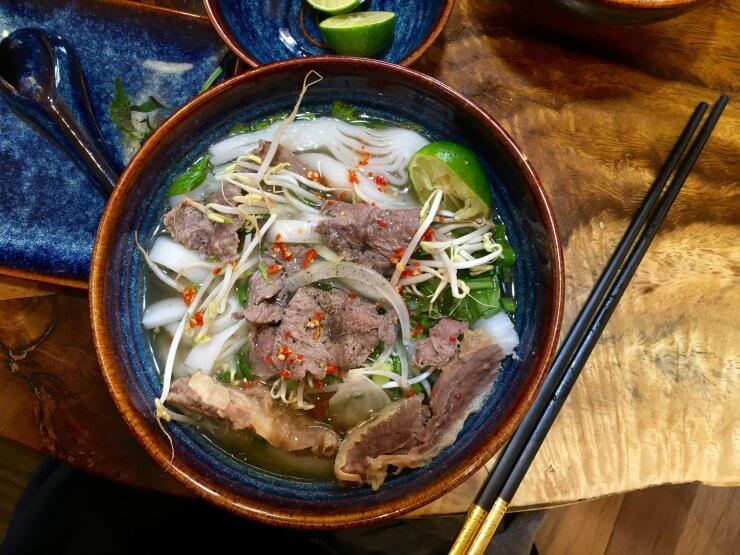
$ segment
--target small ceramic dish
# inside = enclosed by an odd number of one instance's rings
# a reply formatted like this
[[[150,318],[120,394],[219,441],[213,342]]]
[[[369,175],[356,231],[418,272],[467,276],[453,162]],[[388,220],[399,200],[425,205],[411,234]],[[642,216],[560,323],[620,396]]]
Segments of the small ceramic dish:
[[[504,444],[528,409],[548,369],[557,343],[563,307],[563,271],[562,252],[552,212],[540,182],[525,155],[495,120],[475,104],[437,80],[394,64],[360,58],[320,57],[281,62],[251,70],[201,94],[167,120],[140,149],[122,175],[106,207],[96,241],[91,276],[91,312],[95,341],[103,373],[117,407],[146,450],[167,472],[202,497],[232,511],[271,524],[309,528],[334,528],[365,524],[406,513],[443,495],[472,475]],[[195,429],[176,423],[166,424],[173,447],[154,419],[153,399],[159,395],[161,387],[149,343],[141,324],[146,265],[134,244],[135,232],[146,247],[151,241],[167,205],[166,184],[218,137],[223,137],[234,124],[290,110],[306,74],[314,69],[324,80],[308,90],[301,108],[320,112],[337,100],[360,106],[363,110],[394,119],[418,123],[432,139],[454,140],[471,146],[483,163],[491,182],[491,196],[517,255],[514,277],[518,300],[515,321],[521,341],[517,360],[507,359],[493,389],[480,411],[470,417],[455,443],[426,467],[391,476],[381,490],[343,486],[335,482],[308,481],[279,475],[248,465],[217,448]]]
[[[609,24],[640,24],[649,23],[671,18],[682,14],[704,3],[707,0],[554,0],[559,4],[574,12],[594,20]]]
[[[85,73],[95,116],[105,142],[115,157],[115,166],[122,167],[131,155],[107,112],[114,90],[114,78],[118,76],[135,103],[143,102],[151,93],[168,106],[180,106],[195,95],[219,62],[224,49],[206,17],[124,0],[78,0],[60,3],[54,0],[15,0],[0,5],[0,38],[19,28],[41,28],[50,33],[62,35],[74,47]],[[95,236],[106,199],[91,183],[87,175],[23,122],[0,99],[0,159],[2,163],[0,193],[0,272],[82,288],[86,287]],[[27,163],[27,152],[45,164]],[[101,55],[101,51],[117,53],[113,55]]]
[[[285,59],[335,54],[323,41],[318,24],[324,16],[312,8],[303,0],[203,0],[205,8],[216,30],[227,45],[246,63],[253,67]],[[397,17],[393,43],[375,58],[407,66],[416,61],[440,34],[453,8],[454,0],[364,0],[357,11],[379,10],[396,12]]]

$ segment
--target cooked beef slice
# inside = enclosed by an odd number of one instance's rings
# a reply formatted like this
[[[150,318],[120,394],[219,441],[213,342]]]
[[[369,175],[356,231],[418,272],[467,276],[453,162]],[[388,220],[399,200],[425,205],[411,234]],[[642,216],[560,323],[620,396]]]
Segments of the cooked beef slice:
[[[297,174],[307,177],[309,170],[297,156],[290,150],[282,146],[278,145],[276,152],[270,164],[272,166],[283,163],[287,163],[289,170]],[[271,145],[271,141],[260,140],[256,149],[251,153],[263,160],[267,153]]]
[[[342,202],[326,202],[322,208],[322,213],[327,217],[317,224],[316,231],[323,236],[327,245],[338,253],[346,260],[366,265],[385,275],[393,272],[395,266],[391,261],[398,249],[405,249],[418,229],[420,210],[416,208],[406,209],[379,209],[366,204],[350,204]]]
[[[443,318],[434,326],[429,330],[429,336],[416,342],[415,353],[412,363],[419,368],[430,366],[438,367],[448,362],[454,355],[457,349],[459,338],[468,327],[467,323],[458,321],[450,318]]]
[[[235,259],[238,253],[239,239],[237,232],[242,226],[244,222],[243,216],[237,215],[229,215],[233,223],[216,223],[210,220],[199,210],[188,203],[188,199],[183,199],[178,206],[168,212],[164,217],[164,225],[176,241],[188,248],[196,251],[205,256],[214,256],[223,261],[227,261]],[[234,196],[241,194],[241,189],[233,184],[226,184],[219,190],[210,195],[206,202],[225,205],[232,205]]]
[[[280,325],[276,328],[263,328],[256,333],[251,354],[252,365],[262,375],[268,375],[271,368],[273,374],[285,370],[291,371],[291,379],[300,380],[308,373],[320,378],[324,377],[328,367],[343,371],[356,367],[363,363],[379,343],[390,344],[396,337],[397,316],[393,312],[377,306],[347,291],[336,289],[324,291],[311,287],[304,287],[297,290],[283,312]]]
[[[233,317],[237,319],[245,318],[253,324],[274,324],[280,321],[287,302],[288,294],[284,289],[285,278],[300,270],[307,250],[303,247],[298,245],[286,245],[287,250],[273,249],[262,256],[262,263],[267,269],[275,265],[279,270],[270,275],[267,282],[261,272],[256,272],[250,276],[248,287],[248,299],[247,308],[233,312]]]
[[[167,404],[193,417],[203,417],[229,427],[234,430],[252,431],[272,445],[286,451],[299,451],[308,450],[317,455],[330,457],[335,454],[340,438],[332,428],[290,408],[279,401],[271,398],[268,388],[260,384],[254,384],[242,389],[225,385],[202,373],[197,373],[191,376],[180,378],[173,381]]]
[[[467,330],[453,359],[441,367],[441,375],[433,387],[430,400],[431,418],[427,421],[417,444],[408,449],[397,449],[393,452],[376,454],[365,458],[366,464],[364,481],[373,486],[381,484],[390,465],[399,469],[421,467],[427,464],[455,441],[464,424],[467,417],[478,410],[489,393],[498,374],[503,356],[503,350],[497,342],[482,330]],[[354,454],[345,455],[348,460],[354,460]],[[342,444],[340,452],[346,450]]]
[[[368,462],[380,456],[406,450],[420,441],[429,415],[428,407],[422,404],[423,396],[417,395],[410,398],[399,400],[384,407],[375,418],[352,429],[341,442],[334,465],[335,476],[341,481],[346,482],[368,483],[375,491],[381,486],[386,476],[386,470],[376,471],[368,468]]]

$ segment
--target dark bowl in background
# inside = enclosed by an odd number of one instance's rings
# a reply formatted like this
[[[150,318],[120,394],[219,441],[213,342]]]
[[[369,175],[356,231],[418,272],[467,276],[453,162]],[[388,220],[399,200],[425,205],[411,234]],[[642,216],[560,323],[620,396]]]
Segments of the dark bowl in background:
[[[558,4],[575,13],[603,23],[623,25],[650,23],[678,16],[706,2],[706,0],[553,0]]]
[[[562,252],[553,215],[540,182],[522,151],[494,119],[453,89],[421,73],[384,62],[358,58],[326,57],[286,61],[251,70],[199,95],[169,118],[140,149],[121,177],[106,208],[95,244],[90,284],[91,316],[99,359],[107,385],[120,412],[146,450],[171,475],[205,499],[243,515],[271,524],[309,528],[333,528],[364,524],[407,513],[447,493],[477,471],[507,440],[529,407],[549,367],[558,340],[563,308],[563,269]],[[165,211],[167,183],[237,121],[252,120],[292,108],[306,73],[313,69],[325,77],[306,94],[301,108],[321,110],[337,100],[358,105],[370,113],[417,122],[425,128],[432,139],[449,139],[467,144],[479,155],[491,180],[493,200],[518,255],[513,275],[518,301],[515,319],[520,338],[519,360],[507,359],[491,394],[480,411],[470,417],[456,442],[428,466],[390,477],[379,491],[283,477],[244,464],[219,450],[196,431],[178,424],[166,424],[175,446],[173,459],[169,442],[154,419],[153,400],[162,391],[152,354],[140,323],[146,266],[134,245],[134,232],[147,247]]]
[[[336,54],[324,43],[317,23],[325,16],[312,8],[303,0],[203,0],[204,7],[216,30],[226,44],[248,65],[254,67],[286,59]],[[397,17],[393,43],[375,58],[406,66],[410,65],[419,58],[440,34],[452,11],[454,0],[365,0],[356,11],[394,11]]]

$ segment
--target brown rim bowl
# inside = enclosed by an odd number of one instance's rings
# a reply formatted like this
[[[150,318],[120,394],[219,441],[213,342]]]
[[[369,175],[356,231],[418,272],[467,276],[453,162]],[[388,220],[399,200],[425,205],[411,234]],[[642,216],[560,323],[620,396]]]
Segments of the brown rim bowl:
[[[708,0],[553,0],[558,4],[573,12],[583,16],[603,23],[619,25],[645,24],[659,21],[675,17],[685,13],[704,3]]]
[[[254,67],[286,59],[334,54],[324,42],[318,27],[319,20],[325,16],[315,11],[303,0],[271,0],[268,10],[265,2],[236,2],[232,0],[203,0],[204,8],[214,27],[226,45],[248,65]],[[373,57],[405,66],[413,64],[431,45],[441,33],[453,9],[455,0],[423,0],[419,1],[391,0],[366,0],[358,10],[382,10],[395,12],[397,17],[395,31],[392,44]]]
[[[270,524],[308,528],[337,528],[369,523],[400,515],[427,504],[465,481],[499,450],[527,411],[550,365],[558,339],[563,309],[563,268],[562,251],[552,211],[541,184],[526,156],[499,124],[481,108],[443,83],[416,71],[380,61],[339,56],[285,61],[251,70],[199,95],[171,116],[140,149],[122,175],[105,210],[94,249],[90,282],[91,314],[95,342],[103,374],[118,410],[146,450],[168,473],[203,498],[232,511]],[[490,174],[492,198],[518,256],[514,273],[518,304],[515,319],[520,338],[519,361],[508,358],[491,394],[480,411],[469,417],[456,442],[428,466],[389,477],[387,484],[374,493],[368,488],[348,488],[332,482],[312,482],[279,476],[245,464],[215,448],[196,431],[179,424],[166,424],[174,444],[174,453],[154,418],[153,400],[162,390],[141,320],[145,265],[134,245],[135,232],[145,247],[150,243],[167,205],[167,183],[236,122],[254,120],[292,108],[305,75],[312,69],[324,76],[304,97],[303,109],[321,111],[337,100],[362,106],[366,111],[421,124],[432,138],[454,140],[471,145]]]

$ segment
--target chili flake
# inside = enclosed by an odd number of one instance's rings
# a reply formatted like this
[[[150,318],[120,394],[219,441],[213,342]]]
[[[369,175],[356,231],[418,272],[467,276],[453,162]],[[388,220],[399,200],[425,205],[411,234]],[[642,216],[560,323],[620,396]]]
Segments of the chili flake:
[[[192,287],[188,287],[182,292],[182,296],[184,303],[185,301],[186,306],[190,306],[192,304],[193,300],[196,295],[196,290]]]
[[[291,332],[289,331],[285,331],[283,335],[284,338],[287,339],[291,338],[292,336]]]
[[[317,252],[315,249],[311,248],[306,253],[303,261],[302,266],[304,269],[308,269],[308,268],[311,264],[315,258],[317,254]]]
[[[358,165],[362,166],[367,165],[370,158],[370,154],[366,152],[362,152],[362,153],[359,160]]]
[[[434,230],[430,227],[428,227],[422,236],[422,240],[426,241],[430,241],[434,240]]]
[[[391,263],[395,264],[399,263],[400,259],[404,256],[405,251],[406,250],[402,248],[399,248],[395,249],[394,254],[390,259]]]
[[[412,338],[416,338],[420,333],[424,331],[424,327],[419,322],[413,329],[410,334]]]
[[[326,385],[324,381],[319,379],[314,379],[313,382],[313,388],[316,389],[323,389],[325,386]]]
[[[340,376],[341,378],[341,372],[336,366],[331,363],[327,363],[326,367],[325,365],[325,370],[327,374]]]
[[[283,361],[292,354],[292,352],[290,348],[286,345],[280,345],[277,356],[279,360]]]
[[[271,264],[271,265],[267,267],[267,272],[269,275],[273,275],[277,273],[282,269],[282,265],[278,264]]]
[[[452,343],[456,343],[457,341],[457,337],[452,335],[450,336],[449,337],[449,341]]]
[[[373,178],[377,186],[383,187],[387,186],[387,179],[380,175],[377,175]]]
[[[415,393],[412,389],[408,389],[404,391],[404,393],[405,397],[409,398],[414,396],[415,394]]]
[[[284,243],[280,234],[277,234],[274,241],[273,250],[274,252],[279,253],[284,260],[289,261],[292,259],[292,252]]]
[[[350,169],[348,171],[347,169],[348,179],[349,183],[355,185],[359,184],[359,178],[357,174],[354,170]]]
[[[378,226],[382,228],[386,228],[388,227],[388,223],[385,220],[379,219],[377,220],[376,221]]]
[[[296,358],[298,361],[302,361],[304,357],[303,356],[302,354],[298,353],[297,355],[296,353]]]
[[[338,193],[337,198],[340,201],[344,201],[346,197],[346,191],[342,191]]]
[[[213,272],[211,273],[214,275],[219,275],[222,271],[222,267],[219,266],[219,267],[214,268]]]
[[[268,365],[272,365],[273,363],[273,359],[271,355],[267,355],[264,360]]]
[[[204,319],[202,311],[198,311],[193,314],[189,321],[188,326],[190,328],[201,326],[204,324]]]
[[[357,295],[355,292],[351,291],[349,293],[348,291],[348,296],[350,299],[354,299],[358,296]]]
[[[290,379],[291,375],[291,373],[289,370],[285,369],[281,371],[280,372],[280,377],[285,380]]]

